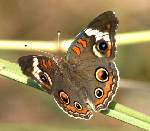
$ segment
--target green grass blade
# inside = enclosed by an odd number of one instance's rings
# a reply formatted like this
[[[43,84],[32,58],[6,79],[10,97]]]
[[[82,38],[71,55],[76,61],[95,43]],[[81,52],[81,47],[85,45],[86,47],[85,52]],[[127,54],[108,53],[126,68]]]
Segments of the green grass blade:
[[[150,130],[150,117],[140,112],[134,110],[130,108],[123,105],[117,103],[113,101],[111,104],[110,102],[109,109],[105,111],[101,111],[101,113],[102,113],[109,116],[117,119],[130,124],[141,128],[146,130]]]
[[[125,122],[138,127],[146,130],[150,130],[150,117],[142,113],[136,111],[120,104],[113,102],[110,105],[108,110],[106,111],[100,111],[104,114],[117,119]],[[24,75],[22,73],[18,65],[2,59],[0,59],[0,75],[1,75],[14,80],[30,86],[43,91],[43,89],[38,86],[37,83],[36,83],[30,79],[29,79]]]
[[[32,49],[35,50],[41,50],[55,52],[53,51],[58,51],[58,50],[58,46],[56,41],[27,41],[11,40],[0,40],[0,50],[21,50],[28,51]],[[116,39],[117,45],[124,45],[131,44],[146,43],[150,42],[150,30],[146,30],[148,31],[142,31],[127,33],[123,33],[116,35]],[[71,39],[72,40],[68,40],[60,41],[60,48],[59,50],[66,51],[67,51],[70,45],[73,40]],[[28,47],[25,47],[25,45],[28,45]]]
[[[12,63],[8,61],[1,59],[0,60],[0,75],[1,75],[14,80],[19,82],[30,86],[38,89],[44,91],[43,88],[42,88],[36,83],[32,80],[27,77],[28,76],[23,75],[21,69],[20,71],[19,65],[18,65],[14,63]]]
[[[122,33],[117,35],[116,38],[117,45],[122,45],[137,44],[150,42],[150,30],[146,30],[148,31],[141,31],[126,33]]]
[[[140,112],[138,112],[132,109],[120,104],[114,102],[112,103],[111,104],[112,110],[113,108],[114,107],[116,111],[121,112],[128,115],[133,117],[137,119],[141,119],[139,120],[144,121],[150,124],[150,117]]]

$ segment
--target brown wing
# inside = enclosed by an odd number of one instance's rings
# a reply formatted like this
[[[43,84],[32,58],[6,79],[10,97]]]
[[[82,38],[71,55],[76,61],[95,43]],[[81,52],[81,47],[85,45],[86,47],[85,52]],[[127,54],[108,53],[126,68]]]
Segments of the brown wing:
[[[95,110],[96,111],[106,109],[108,105],[113,98],[117,90],[118,84],[118,80],[119,78],[117,69],[114,62],[113,63],[113,59],[115,56],[116,47],[115,44],[115,31],[117,27],[118,21],[115,15],[112,11],[107,11],[109,12],[105,12],[97,17],[77,36],[75,41],[73,42],[68,51],[68,53],[66,57],[67,62],[69,63],[70,73],[73,82],[75,80],[78,86],[78,90],[83,89],[81,90],[85,90],[87,98],[87,104],[91,105],[94,111]]]

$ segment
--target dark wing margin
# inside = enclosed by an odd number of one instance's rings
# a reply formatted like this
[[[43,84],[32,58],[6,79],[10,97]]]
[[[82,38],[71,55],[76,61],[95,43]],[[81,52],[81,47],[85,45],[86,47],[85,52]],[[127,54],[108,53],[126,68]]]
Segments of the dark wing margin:
[[[87,28],[97,29],[98,30],[103,32],[105,31],[109,31],[109,33],[113,33],[112,32],[114,33],[117,28],[119,22],[116,16],[115,17],[115,12],[111,11],[106,11],[108,12],[105,12],[101,14],[91,21],[87,26]]]

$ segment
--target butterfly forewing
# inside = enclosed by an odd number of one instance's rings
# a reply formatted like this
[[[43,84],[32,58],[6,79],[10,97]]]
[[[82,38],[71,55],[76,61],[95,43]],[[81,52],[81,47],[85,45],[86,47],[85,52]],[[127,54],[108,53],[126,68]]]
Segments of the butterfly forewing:
[[[118,86],[118,82],[119,78],[118,71],[113,60],[115,56],[116,51],[115,38],[115,32],[117,28],[118,22],[118,21],[113,11],[107,11],[109,12],[105,12],[97,17],[91,22],[90,22],[84,30],[78,35],[76,40],[73,42],[69,49],[69,51],[66,58],[70,66],[74,65],[74,69],[70,75],[74,76],[72,78],[76,79],[76,83],[82,83],[77,87],[80,88],[84,88],[87,95],[88,102],[87,104],[91,105],[94,111],[97,111],[106,109],[116,93]],[[74,74],[76,74],[77,78]]]
[[[59,65],[57,65],[57,64],[53,59],[53,58],[48,57],[44,56],[30,55],[26,56],[23,56],[18,59],[18,62],[21,68],[22,72],[26,75],[30,77],[36,81],[38,83],[46,90],[50,93],[52,90],[53,84],[55,84],[56,80],[55,80],[56,78],[61,76],[61,73]]]

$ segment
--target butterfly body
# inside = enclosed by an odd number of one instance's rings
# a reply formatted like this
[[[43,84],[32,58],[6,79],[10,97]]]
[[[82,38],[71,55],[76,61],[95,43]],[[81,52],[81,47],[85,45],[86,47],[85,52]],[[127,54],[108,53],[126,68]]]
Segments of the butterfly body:
[[[38,56],[32,55],[19,58],[18,62],[24,74],[32,78],[46,90],[49,94],[53,95],[54,98],[59,107],[70,116],[77,118],[86,119],[90,119],[92,116],[94,111],[106,110],[110,102],[111,102],[117,91],[119,78],[118,71],[114,62],[114,58],[116,53],[115,36],[115,31],[119,22],[112,11],[107,11],[95,18],[92,22],[88,24],[86,28],[79,33],[69,48],[65,59],[55,56],[48,57],[44,56]]]

